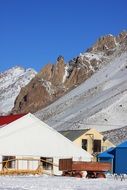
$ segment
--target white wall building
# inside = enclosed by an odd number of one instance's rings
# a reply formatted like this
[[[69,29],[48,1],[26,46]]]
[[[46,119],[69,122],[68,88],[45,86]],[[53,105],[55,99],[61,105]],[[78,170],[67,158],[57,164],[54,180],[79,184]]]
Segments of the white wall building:
[[[27,160],[22,160],[16,161],[12,161],[9,167],[12,168],[18,167],[18,169],[24,169],[28,168],[31,169],[35,169],[39,166],[39,162],[38,160],[34,160],[34,161],[31,159],[45,159],[54,163],[58,164],[60,158],[73,158],[73,160],[78,160],[91,161],[92,157],[89,153],[73,144],[72,142],[62,135],[37,118],[33,115],[29,113],[30,114],[28,114],[13,122],[0,129],[0,160],[1,162],[8,159],[18,158],[25,159]],[[57,174],[58,172],[58,167],[54,166],[53,167],[53,173]],[[43,166],[47,169],[51,169],[51,165],[46,166],[46,162]],[[3,166],[3,162],[0,165],[0,170],[2,170]]]

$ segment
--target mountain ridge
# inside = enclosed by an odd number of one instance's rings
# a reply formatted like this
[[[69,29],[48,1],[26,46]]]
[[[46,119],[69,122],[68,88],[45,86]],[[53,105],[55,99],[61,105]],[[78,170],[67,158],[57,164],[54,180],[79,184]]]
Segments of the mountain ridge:
[[[80,53],[80,55],[65,63],[63,55],[58,57],[55,65],[49,64],[44,67],[31,81],[28,85],[21,89],[20,93],[16,99],[12,113],[22,113],[31,111],[33,113],[47,106],[70,91],[74,88],[79,85],[93,75],[98,70],[110,60],[112,59],[112,55],[116,52],[120,54],[120,48],[123,52],[125,47],[123,44],[126,42],[126,37],[127,33],[124,31],[117,36],[109,35],[99,38],[96,43],[84,53]]]
[[[69,92],[50,105],[43,109],[35,113],[35,115],[57,130],[61,130],[89,128],[95,128],[100,131],[104,131],[111,130],[126,126],[127,122],[126,116],[127,112],[126,108],[127,104],[126,98],[127,96],[127,34],[124,33],[124,38],[123,35],[120,42],[117,46],[115,50],[113,48],[112,54],[109,55],[103,65],[92,75],[86,81],[82,83],[74,89]]]

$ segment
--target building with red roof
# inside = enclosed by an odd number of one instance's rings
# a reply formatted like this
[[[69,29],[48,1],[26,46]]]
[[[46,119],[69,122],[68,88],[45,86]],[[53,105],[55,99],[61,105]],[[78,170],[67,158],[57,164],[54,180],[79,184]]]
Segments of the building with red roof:
[[[0,127],[2,127],[20,118],[24,116],[25,115],[27,114],[17,114],[15,115],[10,115],[4,116],[0,116]]]

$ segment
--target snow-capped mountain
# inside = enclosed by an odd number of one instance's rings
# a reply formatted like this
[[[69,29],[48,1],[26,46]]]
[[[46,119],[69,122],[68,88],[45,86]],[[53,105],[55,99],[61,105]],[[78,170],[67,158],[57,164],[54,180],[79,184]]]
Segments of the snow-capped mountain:
[[[35,115],[47,123],[54,128],[58,130],[89,128],[95,128],[100,131],[105,131],[109,130],[123,127],[127,125],[127,32],[123,33],[125,34],[121,33],[118,37],[115,38],[110,35],[107,37],[113,39],[106,42],[107,38],[100,39],[89,51],[79,55],[80,59],[84,59],[84,57],[88,57],[90,62],[91,57],[97,58],[95,59],[99,61],[99,66],[87,80],[74,89],[69,92],[47,107],[37,112]],[[101,45],[99,44],[101,40]],[[92,66],[91,70],[94,68]]]
[[[56,64],[49,64],[44,67],[29,84],[22,89],[15,102],[15,105],[13,109],[13,113],[34,112],[40,109],[45,107],[55,101],[62,96],[71,90],[78,86],[89,78],[101,68],[108,63],[118,55],[125,51],[126,36],[127,34],[126,32],[122,32],[117,36],[109,35],[99,38],[95,44],[85,52],[80,54],[76,57],[69,61],[70,62],[65,63],[63,56],[59,56],[57,59]]]
[[[37,72],[32,69],[26,69],[16,66],[2,73],[0,73],[0,115],[4,115],[9,113],[14,106],[14,102],[22,87],[29,83],[32,78],[35,77],[36,73]]]

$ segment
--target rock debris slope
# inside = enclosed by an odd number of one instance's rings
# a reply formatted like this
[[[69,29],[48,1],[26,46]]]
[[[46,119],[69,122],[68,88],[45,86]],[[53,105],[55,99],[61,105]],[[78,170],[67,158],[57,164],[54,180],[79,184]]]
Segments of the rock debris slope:
[[[81,54],[78,59],[82,60],[88,56],[88,62],[95,59],[99,61],[95,64],[99,68],[94,67],[90,63],[90,72],[93,72],[88,78],[77,87],[69,92],[47,107],[43,109],[38,111],[35,115],[49,124],[49,125],[58,130],[74,129],[85,128],[95,128],[101,131],[105,131],[113,129],[120,128],[127,125],[127,120],[127,65],[127,32],[123,32],[116,37],[110,35],[106,36],[99,39],[96,44],[85,53]],[[67,84],[68,78],[65,83]],[[86,62],[84,65],[87,66]]]

